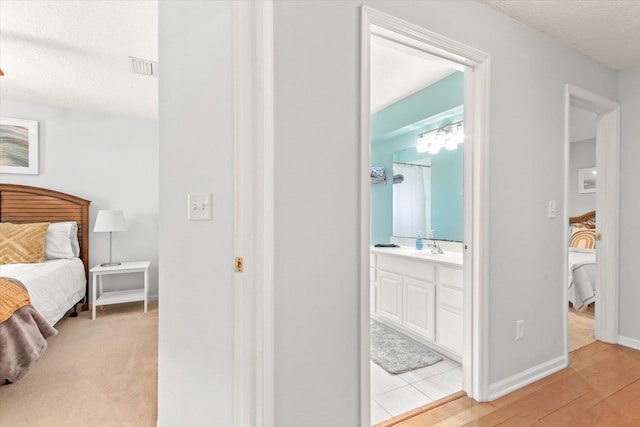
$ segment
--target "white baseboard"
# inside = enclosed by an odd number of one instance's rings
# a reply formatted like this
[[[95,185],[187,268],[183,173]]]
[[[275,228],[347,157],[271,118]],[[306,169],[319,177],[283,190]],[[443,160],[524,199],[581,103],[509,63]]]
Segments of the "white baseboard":
[[[640,340],[635,339],[623,336],[619,336],[618,340],[618,344],[624,346],[632,348],[638,350],[640,350]]]
[[[561,356],[504,379],[495,383],[490,384],[488,388],[488,400],[491,401],[496,399],[543,378],[567,367],[568,365],[568,360],[565,356]]]

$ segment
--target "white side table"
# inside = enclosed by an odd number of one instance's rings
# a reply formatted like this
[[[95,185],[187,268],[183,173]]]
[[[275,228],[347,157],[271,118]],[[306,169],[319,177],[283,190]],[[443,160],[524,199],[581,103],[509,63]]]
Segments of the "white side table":
[[[149,278],[149,271],[150,261],[136,261],[134,262],[123,262],[119,265],[115,266],[102,266],[98,265],[89,270],[92,274],[92,320],[96,319],[96,306],[137,301],[144,301],[144,312],[147,313]],[[113,291],[103,292],[102,281],[102,277],[108,275],[131,273],[139,273],[143,273],[143,288],[120,291]],[[96,286],[99,286],[99,293],[96,292]]]

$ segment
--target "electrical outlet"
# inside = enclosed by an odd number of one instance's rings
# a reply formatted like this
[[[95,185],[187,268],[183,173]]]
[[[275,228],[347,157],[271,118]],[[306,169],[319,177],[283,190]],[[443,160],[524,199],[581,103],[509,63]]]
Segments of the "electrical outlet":
[[[200,193],[198,194],[188,194],[188,220],[212,220],[212,193]]]
[[[555,218],[556,216],[556,202],[554,201],[549,201],[548,204],[548,218],[551,219]]]
[[[524,320],[517,320],[516,325],[516,340],[520,340],[523,338],[524,334]]]

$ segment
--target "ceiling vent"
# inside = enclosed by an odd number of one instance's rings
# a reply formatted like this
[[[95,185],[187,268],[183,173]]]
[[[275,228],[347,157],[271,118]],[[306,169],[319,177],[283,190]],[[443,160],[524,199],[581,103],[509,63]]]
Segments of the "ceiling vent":
[[[138,74],[150,76],[157,76],[157,62],[152,61],[134,57],[129,57],[129,63],[131,72]]]

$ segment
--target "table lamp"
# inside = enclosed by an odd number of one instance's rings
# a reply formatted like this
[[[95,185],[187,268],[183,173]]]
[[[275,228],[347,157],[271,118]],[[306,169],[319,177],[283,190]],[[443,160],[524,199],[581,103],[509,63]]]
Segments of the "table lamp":
[[[119,262],[112,262],[112,232],[117,231],[124,231],[126,228],[123,212],[118,210],[100,210],[97,215],[94,227],[94,232],[109,232],[109,262],[107,263],[99,264],[104,267],[115,266],[122,264]]]

